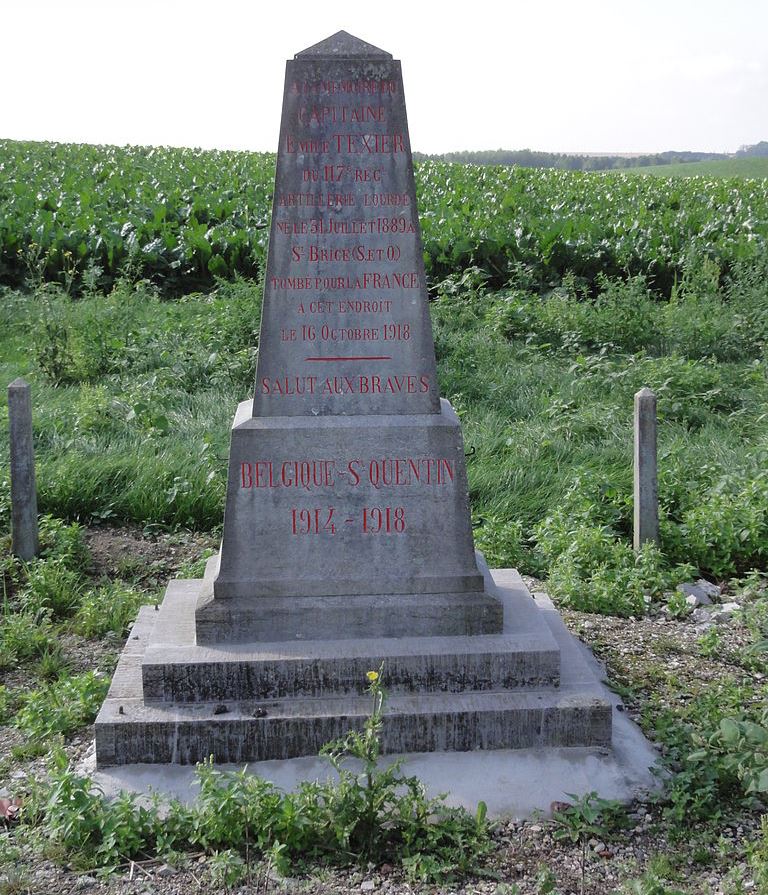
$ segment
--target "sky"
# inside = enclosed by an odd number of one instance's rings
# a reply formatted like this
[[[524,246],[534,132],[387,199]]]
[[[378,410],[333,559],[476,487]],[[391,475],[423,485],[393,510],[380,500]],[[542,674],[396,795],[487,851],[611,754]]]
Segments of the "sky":
[[[342,28],[401,59],[412,148],[424,152],[503,148],[571,152],[655,152],[669,149],[732,152],[742,145],[768,139],[768,0],[505,0],[437,0],[360,0],[335,3],[305,0],[0,0],[0,138],[122,144],[145,144],[276,151],[286,59]]]

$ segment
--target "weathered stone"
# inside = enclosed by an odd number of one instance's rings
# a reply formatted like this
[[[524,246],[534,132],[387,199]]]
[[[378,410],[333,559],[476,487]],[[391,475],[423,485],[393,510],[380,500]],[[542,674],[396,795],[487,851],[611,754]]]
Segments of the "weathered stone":
[[[371,710],[365,672],[382,667],[388,697],[381,741],[384,753],[611,745],[612,707],[595,676],[545,617],[552,607],[533,601],[516,572],[489,572],[473,545],[463,439],[456,413],[439,395],[401,72],[391,55],[342,32],[298,54],[287,67],[254,399],[239,404],[232,429],[221,553],[210,561],[203,581],[172,581],[159,612],[145,606],[131,634],[96,722],[96,750],[99,767],[132,763],[242,762],[308,756],[350,729],[361,729]]]
[[[32,433],[32,414],[30,386],[21,378],[17,378],[8,386],[8,399],[12,517],[12,552],[22,560],[29,560],[35,557],[39,550],[39,542],[34,452]]]
[[[687,604],[692,607],[711,605],[712,601],[706,590],[698,584],[692,584],[688,582],[679,584],[676,590],[685,595]]]
[[[215,715],[216,701],[164,701],[162,697],[147,699],[141,684],[145,651],[171,652],[194,627],[194,592],[200,583],[177,581],[171,585],[172,600],[165,602],[159,615],[150,607],[143,608],[136,626],[140,636],[134,651],[121,657],[110,691],[96,721],[96,742],[99,767],[129,763],[195,763],[212,754],[218,763],[284,759],[316,753],[324,743],[342,735],[351,728],[361,728],[370,711],[370,698],[342,692],[334,681],[322,695],[302,695],[258,700],[259,691],[229,701],[227,714]],[[385,752],[464,751],[483,749],[610,745],[611,736],[611,707],[603,695],[599,682],[580,666],[569,666],[558,687],[551,684],[524,685],[510,689],[440,690],[436,680],[430,690],[408,690],[401,681],[387,701],[382,745]],[[505,610],[506,635],[512,643],[519,618],[522,640],[538,631],[527,646],[529,662],[536,662],[535,651],[545,646],[543,610],[532,601],[517,573],[499,570],[485,586],[495,590]],[[321,675],[328,657],[317,657]],[[422,643],[414,650],[434,648],[433,644]],[[364,655],[369,646],[361,643],[359,652]],[[389,657],[385,664],[385,688],[389,665]],[[125,705],[125,715],[119,715],[118,706]],[[463,638],[467,649],[474,638]]]
[[[718,585],[699,577],[695,583],[696,586],[713,601],[721,599],[721,589]]]
[[[252,418],[250,401],[241,403],[234,422],[230,452],[230,468],[222,550],[212,593],[202,593],[197,615],[198,640],[202,643],[262,640],[327,639],[428,634],[496,633],[502,629],[499,605],[484,592],[473,549],[463,447],[458,419],[447,401],[439,414],[351,417]]]
[[[735,613],[741,609],[741,606],[735,602],[727,602],[715,608],[711,615],[712,621],[716,624],[721,624],[729,622],[733,617]]]
[[[659,543],[657,465],[657,443],[656,396],[650,388],[643,388],[635,394],[634,429],[634,547],[637,551],[645,542]]]
[[[694,610],[691,615],[692,621],[698,624],[702,624],[711,623],[712,615],[711,611],[703,607],[701,607]]]

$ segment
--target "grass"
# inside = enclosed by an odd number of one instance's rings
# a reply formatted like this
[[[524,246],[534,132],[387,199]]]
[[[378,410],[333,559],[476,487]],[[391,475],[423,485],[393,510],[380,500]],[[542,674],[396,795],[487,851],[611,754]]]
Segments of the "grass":
[[[751,157],[745,158],[647,166],[625,169],[627,173],[650,174],[664,176],[686,177],[697,176],[732,178],[768,178],[768,157]]]
[[[768,550],[768,484],[763,473],[768,442],[768,392],[764,346],[768,341],[768,318],[761,263],[742,264],[725,280],[715,264],[699,259],[687,269],[667,301],[644,278],[600,279],[591,287],[574,277],[543,294],[513,280],[502,292],[488,291],[484,273],[471,269],[437,284],[432,312],[441,389],[461,415],[467,451],[470,491],[478,541],[493,565],[515,565],[528,572],[546,572],[561,554],[551,552],[552,530],[568,522],[552,511],[567,505],[581,532],[607,530],[618,545],[631,540],[632,395],[646,384],[658,393],[663,547],[670,564],[693,561],[701,572],[720,578],[764,566]],[[121,281],[112,292],[73,300],[49,285],[27,294],[7,290],[0,317],[0,371],[8,381],[21,374],[32,382],[40,510],[65,519],[213,530],[222,522],[229,426],[237,403],[251,395],[261,292],[259,282],[238,280],[174,301],[163,301],[149,284]],[[65,570],[45,570],[48,593],[43,606],[67,616]]]
[[[646,593],[658,596],[678,580],[703,572],[718,579],[765,567],[768,553],[768,417],[766,267],[744,264],[728,277],[702,259],[692,263],[666,300],[642,276],[585,283],[570,276],[543,293],[513,279],[503,291],[489,290],[483,272],[471,269],[436,284],[431,307],[441,386],[462,417],[476,536],[492,565],[511,565],[546,576],[561,605],[615,614],[641,614]],[[260,302],[260,283],[240,280],[174,301],[164,301],[147,283],[120,282],[113,292],[73,300],[47,285],[28,293],[7,290],[0,311],[0,370],[8,380],[23,374],[33,383],[40,508],[69,520],[127,522],[151,527],[213,529],[221,522],[228,432],[236,402],[250,394]],[[79,527],[49,518],[43,523],[43,556],[25,568],[4,558],[5,610],[0,623],[0,661],[8,683],[0,689],[0,718],[29,740],[12,753],[18,761],[43,754],[90,723],[102,699],[107,678],[73,665],[63,638],[86,638],[95,655],[123,635],[138,606],[154,597],[131,582],[90,577]],[[663,743],[674,781],[659,812],[668,832],[687,833],[692,816],[707,851],[726,824],[757,809],[748,787],[765,770],[764,751],[752,749],[747,733],[767,739],[763,686],[736,675],[695,688],[669,671],[670,644],[661,642],[657,662],[644,661],[630,674],[611,666],[611,677],[639,701],[645,728]],[[655,388],[659,399],[663,550],[634,555],[630,548],[632,396],[643,384]],[[105,817],[142,851],[142,828],[129,800]],[[754,605],[746,617],[756,644],[765,643],[767,612],[759,575],[753,575]],[[82,782],[59,773],[75,801],[93,802]],[[766,845],[753,836],[755,874],[766,875]],[[99,819],[92,841],[65,845],[71,851],[102,847],[104,826]],[[740,663],[764,675],[764,651],[740,657]],[[733,743],[720,733],[724,716],[738,726]],[[439,867],[412,865],[413,875],[436,878]],[[1,519],[7,519],[8,481],[0,486]],[[235,852],[219,862],[224,876],[240,859]],[[705,655],[720,651],[717,641],[695,646]],[[661,865],[652,867],[654,878],[670,873]],[[707,758],[691,763],[689,755],[704,750]],[[135,575],[135,565],[124,562],[124,575]]]

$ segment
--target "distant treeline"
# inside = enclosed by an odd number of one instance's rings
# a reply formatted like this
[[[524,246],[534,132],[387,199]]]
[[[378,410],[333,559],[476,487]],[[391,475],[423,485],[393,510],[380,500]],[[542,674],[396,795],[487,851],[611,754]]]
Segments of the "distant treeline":
[[[418,161],[429,160],[481,165],[518,165],[522,167],[551,168],[567,170],[606,170],[668,164],[716,160],[734,158],[732,154],[688,151],[669,151],[653,154],[632,156],[614,155],[579,155],[534,151],[529,149],[517,150],[497,150],[463,151],[435,154],[414,153],[414,159]],[[743,146],[735,153],[735,157],[768,156],[768,142],[763,141],[751,146]]]

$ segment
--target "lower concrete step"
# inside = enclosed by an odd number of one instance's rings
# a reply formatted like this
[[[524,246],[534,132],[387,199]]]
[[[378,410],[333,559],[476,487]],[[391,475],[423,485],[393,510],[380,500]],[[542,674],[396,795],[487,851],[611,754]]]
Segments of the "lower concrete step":
[[[107,699],[96,722],[96,748],[100,766],[139,763],[165,763],[192,764],[212,756],[217,763],[286,759],[317,753],[323,745],[353,729],[361,729],[371,707],[369,698],[356,697],[335,699],[298,699],[270,702],[150,706],[139,699]],[[399,696],[389,699],[385,707],[382,743],[384,753],[451,751],[576,746],[610,746],[612,709],[607,701],[576,688],[552,690]]]
[[[143,607],[122,654],[107,698],[96,721],[96,755],[100,767],[138,763],[194,763],[212,756],[220,763],[285,759],[316,754],[324,744],[362,726],[370,710],[369,698],[359,695],[366,686],[365,673],[384,661],[388,697],[384,715],[383,750],[389,753],[584,746],[607,747],[611,744],[612,712],[598,681],[573,650],[565,652],[516,572],[487,573],[487,587],[495,589],[504,606],[504,634],[461,638],[395,638],[354,642],[283,643],[255,646],[197,647],[194,637],[194,607],[201,582],[174,581],[160,610]]]

